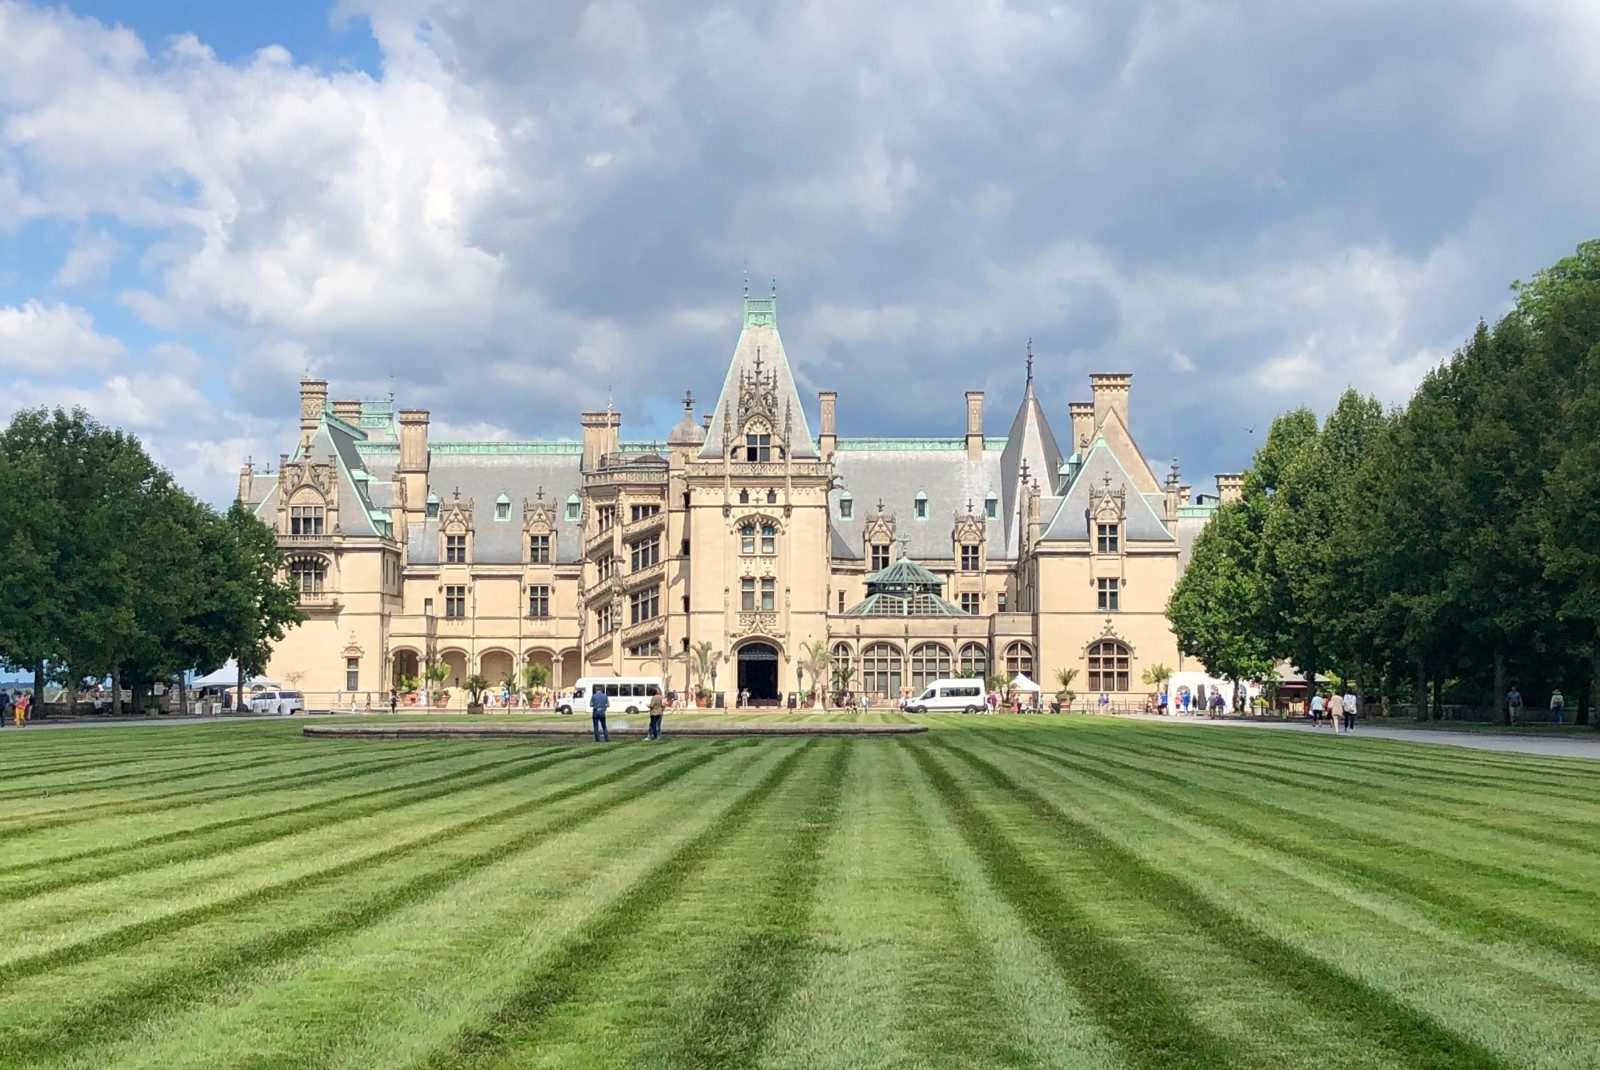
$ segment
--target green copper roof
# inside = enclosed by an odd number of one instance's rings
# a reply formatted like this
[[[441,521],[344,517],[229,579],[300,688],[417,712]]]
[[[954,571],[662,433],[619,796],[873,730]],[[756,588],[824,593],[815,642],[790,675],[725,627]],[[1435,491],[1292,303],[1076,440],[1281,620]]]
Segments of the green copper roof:
[[[865,582],[869,593],[865,599],[845,612],[847,616],[968,616],[963,610],[941,597],[943,581],[935,574],[905,557],[868,577]]]
[[[771,298],[753,298],[746,296],[744,300],[745,310],[745,327],[762,326],[776,328],[776,299],[775,295]]]

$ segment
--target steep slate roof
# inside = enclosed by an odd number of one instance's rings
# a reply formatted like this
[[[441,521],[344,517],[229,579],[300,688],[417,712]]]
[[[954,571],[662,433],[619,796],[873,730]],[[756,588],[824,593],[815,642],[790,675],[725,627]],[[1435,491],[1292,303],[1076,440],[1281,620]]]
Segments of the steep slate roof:
[[[1041,405],[1033,390],[1030,355],[1030,367],[1023,398],[1007,438],[1001,461],[1001,518],[1005,525],[1003,557],[1014,557],[1019,549],[1021,519],[1018,512],[1022,463],[1026,460],[1030,479],[1038,479],[1043,494],[1050,495],[1057,492],[1055,481],[1064,459]]]
[[[1128,473],[1104,438],[1096,437],[1070,486],[1041,535],[1042,541],[1087,543],[1089,539],[1089,491],[1092,485],[1104,487],[1109,476],[1111,488],[1127,487],[1126,514],[1123,524],[1123,537],[1130,541],[1171,542],[1174,537],[1147,496],[1139,492],[1132,476]],[[1047,515],[1041,507],[1041,516]]]
[[[923,559],[948,559],[952,557],[952,533],[957,513],[964,515],[970,500],[975,516],[982,522],[986,495],[1001,492],[999,440],[988,440],[981,460],[968,461],[963,439],[839,439],[834,458],[838,485],[829,493],[830,513],[834,529],[835,557],[850,559],[860,558],[864,526],[882,499],[886,513],[895,513],[896,537],[908,540],[911,556]],[[1004,515],[999,519],[985,522],[987,554],[996,560],[1004,556]],[[915,520],[915,503],[918,492],[928,495],[928,520]],[[853,518],[840,520],[838,503],[846,491],[853,500]],[[848,548],[848,553],[837,552],[840,541]]]
[[[581,559],[582,521],[566,521],[565,503],[581,486],[581,443],[560,441],[519,443],[433,443],[430,460],[429,492],[439,498],[443,511],[459,488],[462,501],[473,500],[473,561],[486,564],[516,564],[523,561],[523,500],[536,501],[540,490],[555,510],[555,563],[573,563]],[[409,561],[418,564],[434,564],[439,562],[440,519],[435,519],[409,525]],[[502,493],[510,500],[510,516],[504,521],[495,519],[495,505]],[[397,453],[387,450],[386,476],[393,471]],[[377,470],[380,455],[374,455],[371,462]]]
[[[776,324],[776,295],[769,299],[745,298],[745,321],[716,406],[700,458],[721,458],[723,454],[723,432],[725,419],[737,421],[740,377],[753,371],[759,353],[763,375],[770,372],[776,376],[778,433],[781,433],[786,410],[790,421],[791,457],[798,459],[814,459],[818,457]],[[740,435],[739,428],[734,426],[734,435]]]

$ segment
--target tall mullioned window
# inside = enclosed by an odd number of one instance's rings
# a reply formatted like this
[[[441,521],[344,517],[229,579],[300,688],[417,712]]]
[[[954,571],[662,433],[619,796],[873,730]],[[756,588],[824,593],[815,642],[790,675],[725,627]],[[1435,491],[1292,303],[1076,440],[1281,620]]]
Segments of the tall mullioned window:
[[[871,570],[877,571],[887,568],[890,563],[890,546],[886,544],[873,544],[870,549]]]
[[[740,533],[741,544],[740,549],[741,554],[752,555],[756,552],[756,539],[755,527],[754,523],[747,523],[741,526]]]
[[[447,619],[460,619],[467,617],[467,587],[463,585],[450,585],[445,587],[445,615]]]
[[[659,602],[660,586],[653,586],[630,594],[630,624],[636,624],[656,618],[659,614]]]
[[[659,514],[662,507],[658,504],[635,504],[630,506],[630,522],[637,522]]]
[[[761,553],[765,555],[775,554],[775,526],[769,523],[761,526]]]
[[[1119,611],[1119,604],[1120,584],[1117,578],[1102,577],[1097,580],[1098,608],[1100,612],[1112,613]]]
[[[974,592],[962,592],[960,596],[960,605],[963,612],[976,616],[980,612],[981,594]]]
[[[326,574],[326,565],[318,558],[298,558],[291,561],[289,568],[290,576],[302,595],[311,595],[320,594],[323,590]]]
[[[549,585],[529,585],[529,605],[528,616],[532,618],[548,618],[550,614],[550,601],[551,589]]]
[[[1128,648],[1112,640],[1103,640],[1090,647],[1088,658],[1088,690],[1102,692],[1130,690],[1130,656]]]
[[[961,572],[976,572],[980,570],[980,563],[981,559],[980,546],[976,544],[963,544],[960,549]]]
[[[529,558],[531,564],[547,564],[551,562],[551,536],[547,534],[534,534],[529,536]]]
[[[746,460],[764,462],[772,460],[771,434],[746,434]]]
[[[1022,642],[1014,642],[1005,650],[1005,669],[1008,676],[1013,678],[1018,675],[1022,675],[1031,677],[1033,672],[1033,652],[1030,645]]]
[[[1103,554],[1114,554],[1119,552],[1120,535],[1119,524],[1097,524],[1097,552]]]
[[[465,535],[446,535],[446,563],[453,564],[465,564],[467,559],[467,539]]]
[[[346,660],[346,685],[345,690],[353,692],[359,690],[359,658],[349,656]]]
[[[630,544],[630,553],[631,571],[635,572],[651,567],[660,561],[660,536],[652,536],[646,539]]]
[[[740,611],[753,612],[756,608],[756,580],[752,577],[741,578],[740,597]]]
[[[963,676],[985,678],[988,673],[988,651],[986,647],[980,644],[970,643],[963,646],[959,655],[959,670]]]
[[[775,580],[771,578],[763,578],[761,581],[760,606],[761,611],[773,611],[775,607]]]

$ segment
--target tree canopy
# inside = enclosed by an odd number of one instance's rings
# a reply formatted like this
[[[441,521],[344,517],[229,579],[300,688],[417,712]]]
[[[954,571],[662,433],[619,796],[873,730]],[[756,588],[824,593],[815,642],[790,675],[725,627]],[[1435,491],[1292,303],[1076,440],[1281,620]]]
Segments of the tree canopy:
[[[302,618],[273,533],[238,503],[224,516],[192,497],[151,460],[136,437],[98,424],[82,411],[36,409],[20,412],[0,435],[0,649],[0,662],[66,683],[116,675],[136,692],[189,670],[210,672],[234,656],[248,673],[263,670],[273,643]]]

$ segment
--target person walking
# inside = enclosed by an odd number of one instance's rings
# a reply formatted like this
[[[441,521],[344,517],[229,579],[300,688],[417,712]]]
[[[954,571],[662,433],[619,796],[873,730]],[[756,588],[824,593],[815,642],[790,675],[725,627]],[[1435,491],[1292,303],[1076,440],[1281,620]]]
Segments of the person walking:
[[[1342,695],[1336,691],[1328,700],[1326,709],[1334,734],[1340,734],[1343,728],[1344,718],[1344,701]]]
[[[10,691],[0,690],[0,726],[3,726],[7,715],[10,711],[12,703]]]
[[[596,685],[590,697],[590,704],[594,742],[609,742],[609,734],[607,725],[606,716],[609,706],[609,697],[602,687]]]
[[[28,718],[31,697],[28,692],[23,692],[17,699],[13,707],[14,725],[19,728],[23,727]]]
[[[389,697],[389,710],[392,716],[397,712],[398,702],[398,695],[397,690],[392,688]]]
[[[1552,692],[1550,703],[1552,722],[1559,725],[1564,723],[1564,696],[1559,688]]]
[[[646,740],[660,740],[662,733],[662,724],[664,713],[664,704],[662,696],[659,690],[653,690],[650,696],[649,707],[649,727]]]
[[[1516,723],[1521,715],[1524,702],[1523,697],[1517,687],[1513,685],[1507,696],[1508,718],[1510,723]]]
[[[1311,715],[1314,727],[1319,725],[1324,714],[1325,704],[1323,696],[1319,692],[1314,694],[1311,700]]]
[[[1356,695],[1351,691],[1347,691],[1344,696],[1343,709],[1344,727],[1347,734],[1353,732],[1355,724],[1357,709],[1357,702]]]

